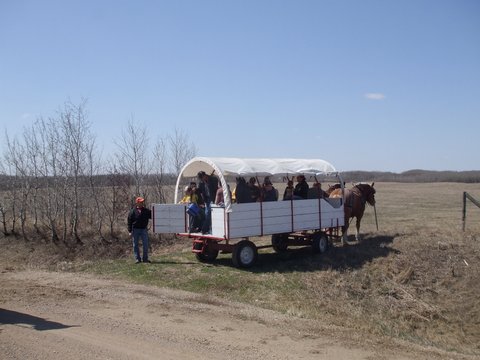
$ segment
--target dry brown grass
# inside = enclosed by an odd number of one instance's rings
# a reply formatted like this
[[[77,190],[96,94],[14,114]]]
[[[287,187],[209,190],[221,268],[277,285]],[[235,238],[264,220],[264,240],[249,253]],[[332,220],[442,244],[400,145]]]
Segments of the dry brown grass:
[[[366,234],[363,242],[347,249],[337,248],[333,257],[328,257],[333,269],[343,268],[345,272],[329,271],[317,275],[326,287],[318,287],[319,297],[328,303],[325,307],[334,313],[340,313],[338,318],[346,325],[361,328],[369,332],[390,334],[419,342],[472,353],[480,353],[480,209],[471,204],[467,204],[467,216],[466,231],[462,232],[462,192],[466,191],[480,200],[480,184],[434,183],[426,184],[380,183],[375,185],[377,192],[377,212],[380,231],[376,231],[373,208],[368,208],[362,224],[362,233]],[[342,306],[334,307],[335,301]]]

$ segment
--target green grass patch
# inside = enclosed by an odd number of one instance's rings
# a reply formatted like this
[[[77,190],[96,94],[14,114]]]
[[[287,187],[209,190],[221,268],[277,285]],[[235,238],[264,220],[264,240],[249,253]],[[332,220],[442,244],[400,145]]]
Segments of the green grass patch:
[[[135,264],[132,259],[125,259],[105,261],[96,261],[84,265],[81,270],[106,276],[110,276],[136,283],[151,285],[188,291],[209,296],[215,296],[220,298],[253,304],[285,313],[300,315],[308,314],[312,315],[315,311],[309,311],[308,308],[315,309],[318,301],[315,297],[315,288],[309,288],[306,273],[311,272],[318,268],[318,261],[312,261],[312,255],[308,253],[305,259],[300,259],[300,253],[296,256],[283,254],[261,253],[259,259],[259,264],[251,269],[239,269],[232,266],[230,254],[220,254],[213,264],[199,262],[193,253],[183,252],[173,252],[152,259],[152,264]]]

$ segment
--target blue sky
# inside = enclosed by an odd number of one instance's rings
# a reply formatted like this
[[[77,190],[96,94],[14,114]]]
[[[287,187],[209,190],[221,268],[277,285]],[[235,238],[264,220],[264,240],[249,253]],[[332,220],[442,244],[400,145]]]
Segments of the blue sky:
[[[115,151],[114,143],[131,119],[148,128],[151,141],[174,132],[175,128],[188,132],[200,156],[321,158],[330,162],[339,170],[374,170],[399,172],[411,169],[446,170],[480,170],[480,1],[474,0],[352,0],[282,1],[252,0],[181,1],[0,0],[0,130],[11,135],[18,135],[37,118],[54,116],[67,100],[78,103],[87,98],[88,119],[105,153]]]

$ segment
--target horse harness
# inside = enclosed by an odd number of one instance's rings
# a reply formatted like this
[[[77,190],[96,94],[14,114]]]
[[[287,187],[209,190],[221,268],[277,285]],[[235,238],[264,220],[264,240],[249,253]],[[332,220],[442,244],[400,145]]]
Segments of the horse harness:
[[[365,205],[367,201],[367,197],[358,186],[354,186],[351,190],[353,194],[359,197],[360,197],[362,206],[363,205]],[[345,206],[352,207],[353,207],[353,197],[351,197],[349,203],[350,204],[345,204]]]

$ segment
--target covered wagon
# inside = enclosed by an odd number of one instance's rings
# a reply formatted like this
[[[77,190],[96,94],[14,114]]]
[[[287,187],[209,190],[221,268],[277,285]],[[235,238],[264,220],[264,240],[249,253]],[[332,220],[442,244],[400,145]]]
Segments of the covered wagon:
[[[326,251],[330,241],[339,228],[344,225],[344,206],[342,198],[330,199],[319,193],[311,198],[297,200],[292,197],[288,200],[268,201],[261,201],[249,203],[237,203],[232,200],[229,183],[238,176],[262,178],[269,176],[275,183],[301,174],[316,181],[317,177],[332,176],[343,187],[343,182],[340,175],[332,165],[326,161],[318,159],[252,159],[197,157],[189,161],[182,169],[177,179],[175,190],[175,204],[153,204],[153,232],[158,233],[172,233],[192,239],[192,250],[200,261],[208,262],[216,260],[219,251],[232,254],[233,264],[238,267],[248,267],[254,264],[257,258],[259,248],[273,247],[274,251],[284,251],[290,246],[312,246],[312,251],[322,253]],[[217,177],[223,190],[224,198],[222,205],[211,205],[211,229],[209,233],[189,232],[188,204],[178,204],[184,186],[194,179],[200,170]],[[261,237],[271,235],[271,245],[258,246],[252,241],[252,237]]]

